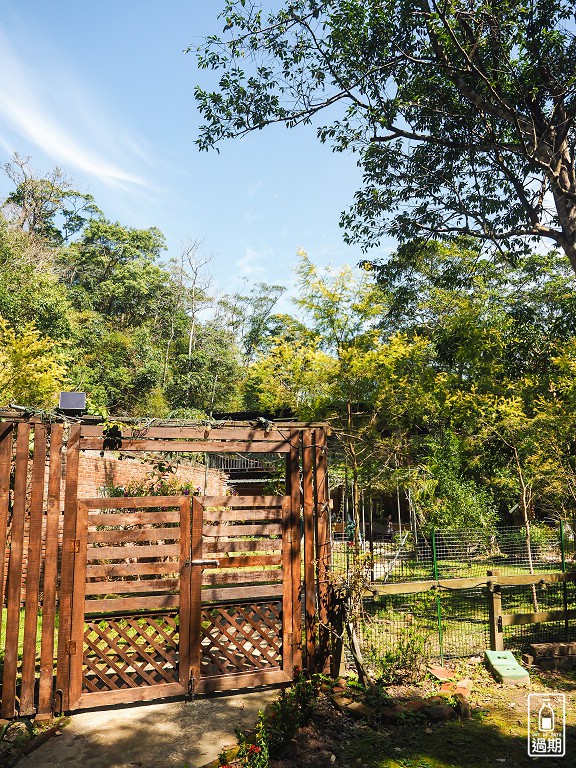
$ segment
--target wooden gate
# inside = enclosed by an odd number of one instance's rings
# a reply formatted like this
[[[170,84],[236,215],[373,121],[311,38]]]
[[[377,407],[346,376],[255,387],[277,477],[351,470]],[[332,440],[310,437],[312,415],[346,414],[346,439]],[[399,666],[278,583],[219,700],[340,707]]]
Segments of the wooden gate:
[[[300,588],[299,520],[292,519],[290,497],[232,497],[194,498],[192,529],[192,572],[191,687],[194,692],[220,691],[292,680],[294,633],[301,630],[300,601],[294,602],[294,578]]]
[[[93,499],[78,500],[75,538],[64,538],[63,549],[71,553],[70,566],[73,572],[70,639],[65,643],[64,656],[69,659],[68,710],[161,698],[174,695],[229,690],[292,680],[293,596],[291,569],[293,534],[290,497],[206,497],[201,499],[184,496]]]
[[[293,665],[304,665],[311,671],[325,669],[331,648],[328,623],[330,543],[328,520],[326,425],[283,423],[120,424],[112,429],[88,416],[85,422],[62,423],[56,413],[48,418],[0,410],[0,479],[0,603],[5,605],[0,626],[1,717],[31,716],[48,721],[54,713],[80,707],[158,698],[177,693],[225,690],[292,679]],[[97,483],[86,493],[81,481],[96,452],[105,460],[107,452],[121,450],[133,454],[246,453],[285,456],[285,497],[195,497],[97,498]]]
[[[74,709],[159,698],[186,693],[188,689],[190,606],[190,497],[158,497],[85,499],[79,500],[75,536],[64,540],[63,549],[73,555],[70,564],[73,570],[72,621],[71,639],[65,643],[64,655],[70,658],[68,707]]]

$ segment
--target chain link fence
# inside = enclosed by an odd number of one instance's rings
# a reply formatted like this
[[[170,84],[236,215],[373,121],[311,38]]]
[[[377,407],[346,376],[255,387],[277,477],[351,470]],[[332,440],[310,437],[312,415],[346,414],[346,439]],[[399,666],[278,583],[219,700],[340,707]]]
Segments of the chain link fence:
[[[363,570],[367,586],[372,583],[376,589],[388,584],[393,593],[386,593],[387,587],[362,601],[363,618],[359,623],[360,644],[367,661],[374,662],[408,643],[425,648],[432,659],[481,655],[490,646],[488,590],[485,585],[449,584],[452,579],[487,579],[488,572],[508,576],[542,574],[544,578],[535,585],[502,586],[502,612],[507,614],[561,611],[576,605],[576,583],[545,584],[545,574],[575,569],[573,531],[558,524],[533,526],[529,542],[524,528],[506,527],[490,533],[480,530],[436,530],[428,538],[410,531],[395,535],[391,540],[366,540],[357,545],[343,537],[333,541],[333,577],[343,582],[358,580],[357,569]],[[576,640],[576,620],[564,620],[504,627],[505,648],[518,652],[525,651],[531,643]],[[413,582],[443,581],[441,587]]]

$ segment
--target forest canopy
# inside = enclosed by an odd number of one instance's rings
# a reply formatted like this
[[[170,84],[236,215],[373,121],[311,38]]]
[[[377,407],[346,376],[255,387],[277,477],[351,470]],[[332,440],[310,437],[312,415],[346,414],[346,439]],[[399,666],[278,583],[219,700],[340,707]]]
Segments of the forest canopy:
[[[515,265],[486,258],[477,239],[460,237],[447,241],[412,239],[382,261],[364,262],[361,267],[319,268],[303,249],[298,255],[293,313],[279,313],[275,307],[284,287],[255,283],[243,292],[217,295],[201,243],[192,240],[175,255],[166,253],[164,237],[157,228],[135,229],[106,218],[96,204],[58,175],[36,176],[18,156],[9,167],[11,180],[21,168],[19,193],[8,191],[0,216],[0,403],[51,410],[61,389],[86,391],[90,413],[139,417],[208,419],[216,412],[245,410],[271,417],[289,414],[299,419],[326,420],[335,430],[330,459],[332,483],[350,482],[357,509],[361,487],[385,493],[408,490],[425,526],[491,527],[517,508],[522,516],[572,517],[576,511],[576,277],[559,251],[531,252]],[[76,202],[71,225],[70,200]]]

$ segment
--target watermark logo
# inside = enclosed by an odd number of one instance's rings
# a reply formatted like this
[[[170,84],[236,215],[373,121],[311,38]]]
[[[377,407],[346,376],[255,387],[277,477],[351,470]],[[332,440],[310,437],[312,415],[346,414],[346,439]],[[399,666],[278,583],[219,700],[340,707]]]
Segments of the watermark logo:
[[[533,757],[561,757],[565,755],[565,737],[566,703],[564,694],[554,693],[534,693],[528,695],[528,756]]]

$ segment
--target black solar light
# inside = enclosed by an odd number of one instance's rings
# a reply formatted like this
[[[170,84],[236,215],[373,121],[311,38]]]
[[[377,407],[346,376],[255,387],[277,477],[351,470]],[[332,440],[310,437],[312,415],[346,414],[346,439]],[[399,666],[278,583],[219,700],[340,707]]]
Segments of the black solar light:
[[[60,392],[59,399],[59,411],[68,416],[80,416],[86,411],[86,393],[82,392]]]

